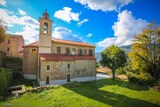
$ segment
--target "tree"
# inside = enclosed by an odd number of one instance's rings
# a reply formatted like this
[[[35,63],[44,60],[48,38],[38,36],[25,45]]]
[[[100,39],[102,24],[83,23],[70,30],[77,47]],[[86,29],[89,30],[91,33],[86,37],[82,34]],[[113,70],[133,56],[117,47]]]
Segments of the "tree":
[[[107,48],[101,53],[102,58],[103,59],[99,62],[103,65],[101,66],[105,66],[111,69],[112,71],[112,78],[115,79],[115,73],[116,69],[120,68],[118,67],[123,67],[125,64],[127,60],[127,58],[124,51],[118,47],[113,45]]]
[[[5,31],[6,31],[4,26],[1,20],[0,21],[0,43],[2,43],[5,39]]]
[[[145,73],[149,73],[150,75],[156,79],[159,79],[160,75],[160,26],[159,26],[154,23],[152,23],[148,25],[148,28],[144,29],[142,33],[136,36],[135,37],[134,43],[132,44],[131,51],[129,54],[129,58],[131,59],[131,66],[133,70],[135,70],[139,71],[140,76],[141,75]]]

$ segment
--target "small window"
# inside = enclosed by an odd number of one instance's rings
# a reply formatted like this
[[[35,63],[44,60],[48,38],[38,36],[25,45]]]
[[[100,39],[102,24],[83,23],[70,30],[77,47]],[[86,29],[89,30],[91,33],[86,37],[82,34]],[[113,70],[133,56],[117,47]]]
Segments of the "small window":
[[[8,40],[8,44],[10,44],[10,40]]]
[[[83,53],[82,49],[79,49],[79,55],[82,55]]]
[[[36,49],[32,49],[32,54],[36,54]]]
[[[90,48],[89,52],[89,56],[93,56],[93,52]]]
[[[9,51],[10,50],[8,46],[7,51]]]
[[[84,51],[84,55],[87,55],[87,52],[85,48]]]
[[[50,70],[50,65],[47,65],[47,70]]]
[[[57,47],[57,54],[61,54],[61,47]]]
[[[69,55],[70,55],[70,48],[66,48],[66,54]]]
[[[67,68],[70,69],[70,64],[69,65],[68,63]]]
[[[72,55],[76,55],[76,49],[74,48],[72,48]]]

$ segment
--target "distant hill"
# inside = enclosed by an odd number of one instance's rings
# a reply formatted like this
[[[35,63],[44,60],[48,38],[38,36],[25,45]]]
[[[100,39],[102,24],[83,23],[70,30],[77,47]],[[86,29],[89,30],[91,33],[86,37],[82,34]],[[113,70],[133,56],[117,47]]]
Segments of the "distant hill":
[[[127,54],[129,53],[131,49],[131,45],[127,45],[123,46],[120,46],[120,48],[124,50]]]
[[[102,60],[101,53],[95,53],[95,57],[97,62],[100,62],[101,58]]]

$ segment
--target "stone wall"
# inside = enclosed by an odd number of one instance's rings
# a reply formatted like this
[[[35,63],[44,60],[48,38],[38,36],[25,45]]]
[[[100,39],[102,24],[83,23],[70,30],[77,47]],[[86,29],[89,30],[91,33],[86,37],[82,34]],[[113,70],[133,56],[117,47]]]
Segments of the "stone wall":
[[[23,65],[23,69],[24,77],[27,78],[32,79],[36,79],[35,76],[36,78],[37,67],[37,63],[38,59],[37,61],[38,57],[38,52],[37,54],[38,50],[37,47],[24,47],[24,52]],[[36,52],[34,53],[32,53],[32,49],[36,49]]]
[[[48,75],[50,77],[50,81],[59,80],[64,80],[64,82],[67,82],[67,74],[70,74],[71,76],[71,81],[74,80],[74,81],[78,81],[79,78],[88,77],[86,78],[91,77],[95,77],[96,75],[96,73],[95,60],[77,60],[73,61],[41,61],[40,76],[40,81],[45,81],[43,82],[47,81],[45,80]],[[50,70],[45,70],[47,69],[47,65],[50,65]],[[70,69],[68,69],[68,64],[70,64]]]

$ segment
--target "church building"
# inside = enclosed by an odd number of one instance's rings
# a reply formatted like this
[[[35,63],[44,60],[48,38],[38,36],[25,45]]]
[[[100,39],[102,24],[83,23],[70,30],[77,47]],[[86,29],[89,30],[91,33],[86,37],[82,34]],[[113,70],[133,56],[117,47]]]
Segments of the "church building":
[[[39,41],[26,45],[23,46],[23,74],[24,78],[31,79],[37,79],[41,87],[42,86],[47,85],[64,84],[68,82],[75,81],[86,81],[95,80],[96,78],[96,60],[94,55],[95,50],[95,46],[85,43],[81,42],[77,42],[71,41],[52,38],[52,25],[53,21],[49,19],[49,15],[46,10],[41,18],[39,18],[40,25],[39,36]]]

